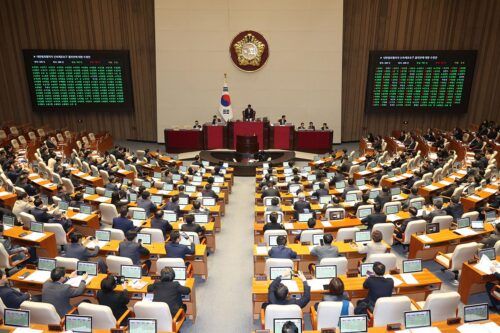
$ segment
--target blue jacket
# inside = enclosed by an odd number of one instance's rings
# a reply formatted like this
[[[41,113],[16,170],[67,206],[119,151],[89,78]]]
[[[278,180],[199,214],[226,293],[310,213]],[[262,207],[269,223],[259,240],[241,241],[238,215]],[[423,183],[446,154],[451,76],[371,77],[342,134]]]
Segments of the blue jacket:
[[[293,259],[297,258],[297,253],[289,248],[285,247],[287,246],[280,245],[271,248],[268,253],[271,258]]]
[[[113,219],[112,228],[122,230],[124,233],[125,234],[129,231],[134,229],[135,228],[133,222],[130,220],[126,218],[120,217],[116,217],[114,218]]]
[[[14,289],[7,286],[1,286],[0,289],[0,297],[3,302],[7,308],[12,308],[17,309],[19,308],[21,303],[24,301],[29,299],[29,294],[27,293],[22,293]]]
[[[166,253],[166,257],[171,258],[180,258],[184,259],[186,255],[191,255],[195,253],[195,244],[193,243],[189,246],[182,244],[170,242],[169,242],[165,245]]]
[[[31,214],[34,216],[36,221],[39,222],[47,223],[52,217],[50,214],[48,214],[46,210],[36,207],[31,210]]]

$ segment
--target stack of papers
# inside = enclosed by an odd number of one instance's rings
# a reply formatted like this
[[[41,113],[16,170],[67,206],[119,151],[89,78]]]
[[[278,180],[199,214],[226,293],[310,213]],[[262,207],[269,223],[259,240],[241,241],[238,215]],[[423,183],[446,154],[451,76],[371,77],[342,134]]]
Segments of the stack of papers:
[[[396,287],[402,284],[403,282],[397,278],[396,278],[393,276],[389,274],[384,275],[385,278],[389,278],[393,280],[394,282],[394,287]]]
[[[496,193],[496,190],[491,188],[484,188],[483,191],[489,193],[493,194]]]
[[[406,284],[418,284],[418,283],[417,279],[413,276],[414,275],[410,273],[406,273],[404,274],[400,274],[401,278],[403,279]]]
[[[398,220],[401,218],[396,214],[389,214],[388,216],[387,214],[387,219],[388,221],[393,222]]]
[[[35,232],[31,232],[31,233],[23,237],[22,238],[26,240],[36,241],[44,237],[46,235],[43,233]]]
[[[312,291],[322,291],[324,290],[323,286],[326,285],[328,285],[330,281],[329,279],[310,279],[312,280],[308,280],[307,282],[310,287]]]
[[[422,328],[418,328],[408,329],[396,331],[398,333],[439,333],[441,332],[439,328],[435,327],[420,327]]]
[[[297,285],[296,281],[292,280],[282,280],[281,283],[285,285],[291,293],[300,291]]]
[[[445,186],[447,186],[451,184],[451,182],[443,180],[442,179],[439,183]]]
[[[459,228],[461,229],[456,229],[455,232],[463,236],[469,236],[477,234],[478,233],[474,230],[469,228]]]
[[[77,175],[75,176],[81,177],[85,175],[86,174],[80,171],[74,174]]]
[[[43,283],[47,281],[50,277],[51,271],[45,271],[37,270],[29,275],[29,276],[25,278],[25,281],[30,281]]]
[[[469,198],[476,201],[481,201],[483,198],[477,195],[473,194],[474,195],[470,195]]]
[[[32,181],[36,183],[37,183],[37,184],[42,182],[46,180],[42,178],[38,178],[33,180]]]
[[[434,185],[429,185],[424,187],[426,188],[424,189],[431,191],[439,189],[439,187]]]
[[[107,202],[109,198],[105,197],[99,197],[95,199],[96,201],[101,202]]]
[[[492,262],[487,256],[483,255],[478,263],[474,265],[474,269],[475,268],[488,275],[492,274],[492,268],[494,268],[499,264],[495,261]]]
[[[139,290],[146,286],[147,284],[147,282],[141,280],[138,280],[134,281],[131,285],[132,288],[138,290]]]
[[[293,223],[284,223],[285,230],[286,229],[293,229]]]
[[[76,288],[79,286],[82,280],[82,276],[77,276],[72,278],[70,278],[64,283]],[[86,284],[90,283],[90,281],[95,277],[93,276],[88,276],[86,280],[84,280]]]
[[[329,227],[333,226],[332,225],[329,221],[322,221],[322,224],[324,228]]]
[[[72,219],[79,220],[86,220],[90,215],[82,213],[78,213],[74,215],[70,218]]]
[[[497,333],[500,331],[500,327],[494,322],[486,322],[488,323],[480,324],[473,324],[467,323],[460,326],[456,329],[461,333]]]
[[[259,255],[268,255],[268,247],[266,246],[257,246],[256,250],[256,254]]]
[[[28,328],[18,327],[20,328],[16,328],[12,333],[43,333],[43,330],[40,330]]]
[[[462,175],[466,175],[467,173],[467,171],[465,170],[458,170],[457,173]]]
[[[426,235],[419,235],[418,237],[421,241],[426,242],[432,242],[433,240],[433,239]]]
[[[1,193],[0,191],[0,196],[4,196],[12,194],[12,193],[4,191],[2,191]]]

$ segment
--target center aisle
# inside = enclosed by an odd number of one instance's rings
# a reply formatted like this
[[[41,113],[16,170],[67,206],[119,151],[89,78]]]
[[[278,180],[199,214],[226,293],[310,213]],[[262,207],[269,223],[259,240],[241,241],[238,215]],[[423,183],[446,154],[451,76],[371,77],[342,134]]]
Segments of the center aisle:
[[[253,330],[251,288],[251,279],[253,272],[252,245],[253,241],[254,191],[254,177],[235,177],[234,182],[226,210],[226,214],[222,219],[222,231],[216,235],[216,252],[208,257],[209,279],[205,282],[201,280],[196,280],[197,306],[198,316],[194,325],[187,320],[181,329],[182,333],[218,333],[223,332],[240,333],[249,333]]]

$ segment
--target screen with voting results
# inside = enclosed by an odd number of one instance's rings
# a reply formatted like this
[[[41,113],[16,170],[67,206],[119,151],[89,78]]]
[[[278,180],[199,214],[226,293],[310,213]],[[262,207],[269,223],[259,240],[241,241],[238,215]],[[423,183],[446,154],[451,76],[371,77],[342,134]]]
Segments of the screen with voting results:
[[[157,332],[156,327],[156,320],[152,319],[134,319],[130,318],[128,322],[129,329],[129,333],[155,333]]]
[[[97,263],[91,262],[79,261],[77,264],[77,271],[82,271],[87,273],[88,275],[93,276],[97,276]]]
[[[186,280],[186,267],[171,267],[173,270],[175,274],[175,280]]]
[[[369,273],[367,272],[373,272],[373,263],[363,263],[365,264],[361,264],[360,274],[364,277],[365,276]]]
[[[339,320],[340,333],[358,333],[367,332],[368,326],[367,315],[361,315],[359,316],[340,316]]]
[[[355,242],[366,242],[370,241],[371,237],[371,233],[368,229],[367,231],[359,231],[355,232]]]
[[[471,322],[476,321],[487,320],[488,318],[488,304],[484,303],[486,304],[478,304],[464,307],[464,322]]]
[[[4,324],[8,326],[27,327],[29,327],[30,323],[29,315],[29,311],[22,310],[18,310],[6,308],[4,311]]]
[[[52,271],[56,266],[56,261],[55,259],[45,258],[39,258],[38,261],[37,269],[39,270],[48,271]]]
[[[147,245],[151,244],[151,234],[143,233],[138,233],[136,237],[136,241],[138,242],[141,241],[141,243]]]
[[[111,232],[110,231],[102,230],[96,230],[95,235],[97,240],[100,241],[110,241]]]
[[[121,275],[125,277],[125,278],[134,279],[140,279],[141,277],[141,268],[140,266],[132,265],[122,265],[121,268]]]
[[[315,269],[315,275],[316,279],[332,279],[332,278],[337,276],[337,266],[335,265],[324,265],[320,266],[316,266]]]
[[[269,275],[271,280],[273,280],[281,276],[286,275],[290,276],[289,279],[291,279],[290,273],[291,269],[290,267],[270,267],[270,273]]]
[[[422,327],[427,327],[431,325],[431,315],[430,310],[424,310],[420,311],[417,311],[405,312],[405,327],[406,329]]]
[[[70,315],[66,315],[65,318],[65,328],[67,331],[87,333],[91,333],[92,331],[92,317],[90,316]]]
[[[415,260],[404,260],[403,263],[403,273],[408,273],[421,272],[422,270],[422,261],[419,259]]]

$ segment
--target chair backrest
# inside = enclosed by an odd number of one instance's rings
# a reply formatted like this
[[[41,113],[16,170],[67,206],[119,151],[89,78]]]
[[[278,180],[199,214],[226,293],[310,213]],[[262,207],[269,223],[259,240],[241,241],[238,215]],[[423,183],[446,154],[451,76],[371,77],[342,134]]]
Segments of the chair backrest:
[[[36,221],[35,217],[31,214],[25,212],[21,212],[19,215],[22,223],[23,223],[24,226],[30,226],[30,222],[35,221]]]
[[[320,266],[329,265],[335,265],[336,267],[337,275],[344,275],[347,273],[348,265],[348,261],[346,257],[339,257],[335,258],[322,258],[319,264]]]
[[[268,230],[264,232],[264,241],[268,247],[270,242],[269,240],[271,236],[278,236],[282,235],[286,237],[287,237],[287,231],[285,230]]]
[[[65,189],[69,194],[73,194],[74,192],[74,186],[72,182],[69,178],[61,177],[62,183]]]
[[[323,301],[318,304],[317,313],[317,330],[320,330],[324,328],[334,328],[338,327],[339,318],[341,313],[343,302]],[[348,315],[354,315],[354,308],[353,304],[349,301]]]
[[[18,129],[14,126],[12,126],[11,128],[10,126],[10,130],[9,128],[11,134],[14,135],[19,135],[19,133]]]
[[[421,234],[425,233],[426,229],[427,222],[424,220],[415,220],[417,221],[412,221],[408,223],[407,227],[405,230],[404,235],[403,244],[409,244],[411,239],[411,235],[414,234]]]
[[[450,229],[451,225],[453,221],[453,217],[449,215],[446,215],[442,216],[436,216],[432,219],[432,223],[439,223],[440,230],[449,229]]]
[[[108,229],[103,229],[109,231],[110,231],[110,240],[116,240],[121,241],[125,239],[125,235],[123,231],[124,230],[112,228],[106,228]]]
[[[17,139],[12,139],[11,142],[12,147],[15,149],[19,149],[20,148],[19,141],[18,143]]]
[[[292,269],[294,268],[294,264],[292,260],[290,259],[269,258],[268,258],[265,263],[265,275],[269,276],[270,274],[270,268],[273,267],[289,267]]]
[[[378,223],[373,226],[372,231],[372,232],[377,230],[381,232],[383,236],[383,239],[387,244],[392,245],[393,243],[393,235],[395,227],[396,226],[392,223]]]
[[[88,136],[91,142],[97,141],[96,140],[95,134],[91,132],[92,133],[88,133]]]
[[[7,135],[5,131],[4,130],[0,130],[0,140],[3,140],[7,138]]]
[[[417,181],[413,184],[412,188],[418,188],[424,185],[425,183],[425,181],[423,180],[419,180]]]
[[[138,159],[143,159],[141,158],[145,157],[145,150],[136,150],[136,155]]]
[[[164,267],[185,267],[185,261],[181,258],[159,258],[156,263],[156,274],[159,275],[159,274]]]
[[[313,242],[313,235],[323,234],[324,232],[324,231],[320,229],[317,229],[313,230],[303,230],[301,233],[300,238],[300,242],[303,243],[310,243],[312,246]]]
[[[18,138],[20,144],[24,146],[25,145],[27,144],[26,138],[22,135],[21,134]]]
[[[452,255],[451,260],[451,264],[450,271],[460,271],[464,262],[466,262],[474,258],[477,253],[478,245],[475,241],[470,243],[466,243],[457,245]]]
[[[52,304],[48,303],[28,301],[23,301],[20,306],[20,309],[25,310],[30,310],[30,323],[36,324],[47,325],[55,325],[60,324],[61,319],[55,308]]]
[[[99,210],[101,213],[101,222],[105,223],[106,224],[112,224],[114,218],[119,216],[115,205],[112,204],[102,203],[100,204],[99,205]]]
[[[431,318],[433,322],[444,321],[449,318],[456,317],[457,311],[458,306],[460,301],[460,293],[453,291],[449,292],[439,293],[433,293],[428,296],[425,302],[423,309],[426,310],[431,310]]]
[[[144,228],[139,232],[143,233],[152,235],[151,236],[151,242],[154,243],[164,243],[165,241],[162,230],[153,228]]]
[[[92,176],[97,177],[99,177],[99,171],[97,167],[93,165],[90,166],[91,170]]]
[[[157,323],[157,331],[160,332],[160,331],[169,332],[173,331],[173,326],[171,313],[168,304],[164,302],[154,302],[140,301],[134,304],[134,308],[135,318],[145,318],[156,319]]]
[[[411,207],[413,203],[418,202],[422,202],[422,207],[425,203],[425,198],[421,197],[415,197],[417,198],[413,198],[409,200],[409,206]]]
[[[103,187],[99,187],[98,185],[95,189],[96,194],[101,195],[99,196],[104,196],[106,191],[107,190]]]
[[[0,268],[4,269],[13,267],[10,265],[9,256],[9,255],[4,246],[3,243],[0,243]]]
[[[284,213],[280,211],[273,212],[271,211],[267,211],[265,212],[264,213],[264,220],[265,222],[269,222],[269,216],[273,213],[277,213],[278,217],[277,218],[277,222],[281,224],[284,222]]]
[[[397,268],[397,257],[395,254],[391,253],[376,253],[378,254],[373,254],[368,256],[366,260],[366,262],[372,263],[376,262],[380,262],[384,264],[386,268],[387,273],[388,272]]]
[[[354,174],[355,173],[359,171],[359,165],[352,165],[349,170],[349,175],[351,178]]]
[[[51,232],[55,234],[56,242],[56,244],[60,246],[68,244],[67,243],[66,233],[64,230],[61,224],[57,223],[44,223],[43,226],[44,227],[44,231]]]
[[[120,270],[122,265],[133,265],[132,259],[128,258],[129,257],[124,257],[112,255],[108,255],[106,259],[106,263],[108,267],[108,271],[114,274],[120,274]]]
[[[336,240],[337,241],[342,242],[347,239],[355,240],[355,233],[360,230],[358,227],[349,227],[347,228],[340,228],[337,233]]]
[[[411,310],[411,301],[409,297],[405,296],[393,296],[391,297],[382,297],[377,300],[375,305],[373,314],[374,318],[374,322],[373,326],[377,327],[380,326],[385,326],[390,323],[400,323],[404,322],[404,312]]]
[[[67,270],[72,271],[77,270],[78,260],[79,262],[79,260],[75,258],[59,257],[59,256],[55,258],[56,260],[56,265],[58,266],[66,268],[64,269]]]
[[[85,302],[83,302],[78,305],[78,311],[79,315],[84,315],[92,317],[92,329],[103,329],[105,330],[109,329],[116,328],[116,320],[110,307],[103,305],[96,304]]]
[[[60,143],[64,142],[64,138],[62,134],[63,133],[58,133],[57,132],[56,137],[59,143],[60,141]]]
[[[462,218],[467,217],[471,218],[470,219],[470,221],[475,221],[479,219],[479,212],[475,211],[470,211],[472,212],[467,212],[462,214]]]
[[[99,174],[100,176],[103,180],[104,185],[108,184],[109,182],[109,175],[107,171],[103,170],[99,170]],[[112,156],[111,154],[110,156]]]
[[[302,310],[299,306],[295,304],[289,305],[281,305],[271,304],[266,307],[265,312],[265,327],[263,328],[273,331],[274,319],[287,318],[303,318]]]
[[[117,159],[117,163],[120,169],[125,169],[125,164],[123,160],[121,159]]]
[[[46,133],[45,132],[43,128],[39,128],[38,130],[37,128],[37,132],[39,136],[40,137],[44,137]]]

